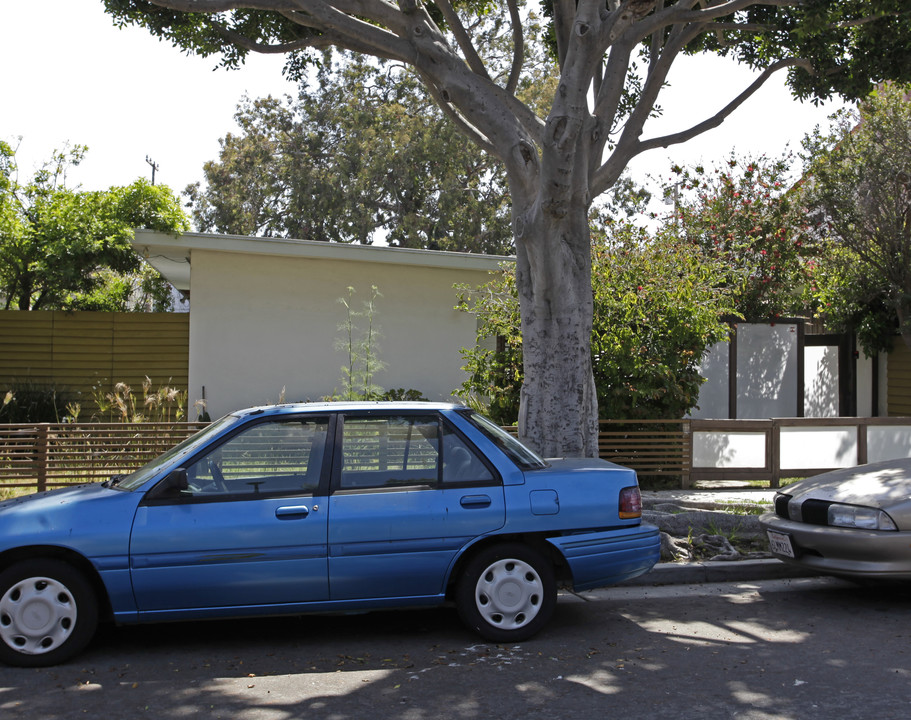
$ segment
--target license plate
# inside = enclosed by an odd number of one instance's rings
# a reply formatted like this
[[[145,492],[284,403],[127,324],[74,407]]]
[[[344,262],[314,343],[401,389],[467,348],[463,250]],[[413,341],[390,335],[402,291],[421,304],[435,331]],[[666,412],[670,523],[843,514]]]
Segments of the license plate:
[[[767,531],[770,548],[772,552],[787,557],[794,558],[795,554],[791,539],[789,535],[772,531]]]

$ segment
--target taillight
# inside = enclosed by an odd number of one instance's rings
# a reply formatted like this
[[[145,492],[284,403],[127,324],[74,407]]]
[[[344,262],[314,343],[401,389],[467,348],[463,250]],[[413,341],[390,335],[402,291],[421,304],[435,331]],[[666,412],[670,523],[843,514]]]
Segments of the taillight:
[[[637,518],[641,517],[642,509],[641,494],[638,486],[634,486],[624,488],[620,491],[619,500],[619,518],[624,519]]]

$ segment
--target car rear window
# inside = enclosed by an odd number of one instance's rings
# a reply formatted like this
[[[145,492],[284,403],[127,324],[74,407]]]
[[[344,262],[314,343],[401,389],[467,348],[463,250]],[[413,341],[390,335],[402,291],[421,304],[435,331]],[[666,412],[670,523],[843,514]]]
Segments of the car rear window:
[[[468,412],[464,416],[503,452],[520,468],[524,470],[532,470],[547,467],[547,462],[490,419],[476,412]]]

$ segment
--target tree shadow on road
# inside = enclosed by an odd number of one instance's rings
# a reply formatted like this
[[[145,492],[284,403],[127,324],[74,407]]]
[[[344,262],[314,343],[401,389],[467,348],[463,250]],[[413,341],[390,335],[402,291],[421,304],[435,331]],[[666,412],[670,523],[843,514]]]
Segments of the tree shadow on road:
[[[452,609],[382,612],[353,616],[318,616],[158,625],[104,630],[86,653],[67,665],[39,670],[4,668],[0,685],[0,710],[5,718],[150,717],[175,720],[199,713],[212,718],[361,720],[365,718],[508,720],[581,717],[668,718],[814,718],[849,716],[851,707],[864,708],[859,716],[903,717],[907,708],[911,655],[904,655],[911,611],[906,593],[844,585],[770,594],[758,586],[739,593],[703,591],[651,598],[647,588],[638,596],[602,594],[589,603],[570,596],[561,598],[554,621],[533,641],[507,646],[482,642],[460,626]]]

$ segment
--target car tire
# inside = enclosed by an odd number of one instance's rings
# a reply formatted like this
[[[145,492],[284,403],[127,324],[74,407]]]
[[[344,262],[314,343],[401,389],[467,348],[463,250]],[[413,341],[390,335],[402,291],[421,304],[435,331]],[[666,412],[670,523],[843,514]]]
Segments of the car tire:
[[[25,667],[42,667],[57,664],[71,658],[86,646],[94,634],[98,621],[98,602],[93,589],[82,573],[66,562],[52,559],[34,559],[14,564],[0,574],[0,661],[10,665]]]
[[[456,589],[456,605],[462,621],[470,628],[488,640],[496,642],[520,642],[533,636],[546,624],[552,615],[556,604],[556,583],[553,565],[539,551],[520,543],[504,543],[481,550],[466,564]]]

